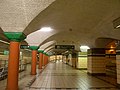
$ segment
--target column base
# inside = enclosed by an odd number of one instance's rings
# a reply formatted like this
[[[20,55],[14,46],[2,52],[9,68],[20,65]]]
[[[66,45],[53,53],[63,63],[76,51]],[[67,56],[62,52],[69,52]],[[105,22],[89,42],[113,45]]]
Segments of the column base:
[[[38,69],[42,69],[42,67],[38,67]]]
[[[38,73],[31,73],[31,75],[36,75]]]
[[[4,90],[19,90],[19,88],[7,88]]]

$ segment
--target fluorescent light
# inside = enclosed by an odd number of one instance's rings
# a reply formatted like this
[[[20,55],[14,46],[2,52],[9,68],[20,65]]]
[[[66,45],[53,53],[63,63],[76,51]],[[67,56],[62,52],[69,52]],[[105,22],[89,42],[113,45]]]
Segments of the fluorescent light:
[[[11,44],[7,42],[5,42],[7,41],[0,40],[0,42],[7,44]]]
[[[114,20],[113,21],[113,27],[116,29],[120,28],[120,17],[119,17]]]
[[[87,52],[87,49],[91,49],[87,46],[80,46],[81,53],[82,52]]]
[[[44,27],[40,29],[40,31],[47,32],[49,32],[53,30],[51,27]]]
[[[120,25],[119,25],[117,26],[116,27],[116,28],[120,28]]]

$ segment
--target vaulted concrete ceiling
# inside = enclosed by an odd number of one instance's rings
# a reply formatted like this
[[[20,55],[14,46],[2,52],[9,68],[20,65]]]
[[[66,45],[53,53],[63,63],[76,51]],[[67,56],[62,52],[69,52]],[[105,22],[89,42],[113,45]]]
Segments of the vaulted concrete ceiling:
[[[50,27],[54,29],[56,33],[54,33],[48,37],[46,38],[41,42],[39,42],[40,45],[52,40],[54,40],[59,44],[71,44],[76,46],[76,50],[79,50],[79,46],[82,45],[87,45],[90,47],[105,47],[106,44],[109,43],[110,39],[115,39],[119,40],[120,38],[120,29],[114,29],[113,26],[112,21],[119,17],[120,17],[120,0],[26,0],[2,0],[4,1],[0,1],[1,5],[0,6],[0,20],[3,20],[0,22],[0,26],[3,30],[8,31],[22,31],[27,35],[31,34],[36,31],[43,27]],[[39,41],[43,40],[36,35],[40,34],[35,34],[36,36],[38,38],[31,38],[31,36],[29,41],[33,39],[39,39]],[[100,45],[96,44],[99,38],[103,38],[98,42],[102,44]],[[42,8],[41,4],[42,5],[44,6]],[[22,14],[26,14],[25,16]],[[18,16],[17,17],[17,18],[14,17]]]
[[[76,45],[76,49],[79,50],[79,46],[82,45],[87,45],[91,47],[105,47],[106,44],[110,42],[108,41],[111,39],[119,39],[120,37],[119,32],[120,32],[118,28],[117,30],[113,28],[113,24],[112,21],[117,18],[120,17],[120,1],[118,0],[89,0],[85,1],[81,0],[56,0],[52,5],[41,13],[31,22],[26,29],[27,30],[31,30],[32,27],[34,27],[34,30],[41,27],[46,26],[51,26],[51,27],[59,32],[53,35],[44,42],[46,42],[52,40],[56,40],[57,42],[57,44],[71,44]],[[97,41],[95,41],[101,38],[101,40]],[[97,42],[100,44],[98,46]]]
[[[4,30],[2,31],[13,32],[22,32],[33,19],[42,11],[46,8],[53,2],[56,0],[1,0],[0,3],[0,27]]]
[[[46,42],[46,43],[40,46],[39,50],[44,50],[50,47],[51,46],[56,45],[56,41],[53,40],[53,41]]]

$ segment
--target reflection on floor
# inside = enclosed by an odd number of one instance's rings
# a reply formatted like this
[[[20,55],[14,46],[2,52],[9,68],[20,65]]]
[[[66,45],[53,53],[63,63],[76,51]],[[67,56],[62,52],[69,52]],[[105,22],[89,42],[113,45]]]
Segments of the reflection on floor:
[[[27,67],[26,71],[24,71],[20,73],[19,74],[19,90],[24,90],[25,87],[29,85],[28,84],[30,85],[31,81],[32,81],[38,76],[36,75],[34,76],[30,75],[31,67],[29,63],[27,66]],[[0,90],[5,90],[7,81],[7,79],[3,79],[5,80],[0,81]],[[41,70],[38,70],[37,68],[37,73],[40,73]]]
[[[112,85],[97,78],[92,76],[89,76],[86,72],[74,69],[71,67],[61,62],[55,62],[57,63],[51,62],[45,69],[36,79],[32,85],[25,89],[23,90],[117,90],[114,85]]]
[[[80,70],[74,69],[71,67],[59,61],[60,62],[53,62],[49,63],[45,69],[40,73],[41,72],[37,72],[40,74],[36,76],[32,76],[28,74],[31,74],[27,72],[28,73],[22,72],[24,73],[23,79],[22,77],[19,81],[19,85],[20,89],[18,90],[118,90],[120,89],[116,89],[115,86],[109,83],[105,82],[102,80],[92,76],[88,75],[84,70]],[[0,81],[0,88],[2,87],[2,83]],[[0,90],[6,90],[4,89],[0,89]],[[4,83],[6,82],[5,80]],[[5,88],[5,83],[4,86]]]
[[[117,79],[109,75],[105,75],[107,76],[94,76],[97,78],[109,83],[113,85],[117,86]]]

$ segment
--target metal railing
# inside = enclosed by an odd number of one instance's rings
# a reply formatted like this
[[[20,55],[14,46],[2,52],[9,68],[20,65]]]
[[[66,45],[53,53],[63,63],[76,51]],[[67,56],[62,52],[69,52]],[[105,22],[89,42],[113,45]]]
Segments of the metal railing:
[[[3,79],[7,78],[8,72],[8,68],[6,67],[4,68],[0,68],[0,80],[4,80]]]

